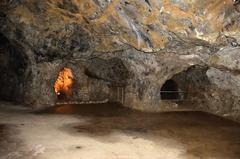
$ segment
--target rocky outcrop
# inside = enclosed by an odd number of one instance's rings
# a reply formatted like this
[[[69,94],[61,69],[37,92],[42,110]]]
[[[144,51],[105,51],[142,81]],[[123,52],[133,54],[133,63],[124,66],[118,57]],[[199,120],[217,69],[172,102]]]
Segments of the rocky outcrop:
[[[210,57],[209,60],[209,64],[210,66],[225,70],[227,70],[232,72],[236,72],[236,73],[240,71],[240,49],[239,47],[235,48],[231,47],[227,47],[222,49],[215,54]]]
[[[225,112],[225,116],[229,116],[239,120],[240,109],[239,107],[240,95],[239,97],[240,87],[240,67],[239,63],[240,49],[238,48],[230,48],[228,47],[221,50],[209,58],[209,65],[211,68],[207,71],[207,75],[211,85],[217,89],[218,94],[213,94],[214,99],[215,99],[219,100],[217,104],[221,107],[225,109],[224,114]],[[221,110],[222,109],[218,109],[218,111]]]
[[[17,100],[37,108],[53,105],[59,102],[58,96],[54,90],[54,85],[58,77],[59,72],[64,68],[72,69],[74,82],[71,88],[71,97],[62,102],[87,102],[108,101],[119,102],[126,106],[145,111],[157,111],[174,110],[190,104],[192,109],[203,110],[238,120],[240,115],[238,103],[239,60],[235,59],[239,56],[239,24],[240,10],[239,4],[231,0],[208,0],[204,1],[198,0],[192,1],[184,0],[178,1],[156,0],[90,0],[86,1],[70,0],[2,0],[0,4],[0,27],[1,39],[5,44],[1,44],[0,65],[1,76],[0,81],[5,87],[0,87],[0,96],[6,99]],[[176,82],[178,96],[176,101],[162,100],[162,87],[168,79]],[[18,92],[12,97],[12,92]],[[13,48],[9,54],[9,47]]]

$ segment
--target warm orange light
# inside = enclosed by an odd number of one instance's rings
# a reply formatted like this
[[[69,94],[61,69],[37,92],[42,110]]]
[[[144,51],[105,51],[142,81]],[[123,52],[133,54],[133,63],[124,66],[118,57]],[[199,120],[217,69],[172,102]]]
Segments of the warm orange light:
[[[55,92],[59,97],[60,97],[60,96],[64,98],[70,96],[72,92],[71,93],[71,89],[73,84],[73,74],[71,69],[67,68],[63,68],[63,70],[61,70],[56,81],[54,86]]]

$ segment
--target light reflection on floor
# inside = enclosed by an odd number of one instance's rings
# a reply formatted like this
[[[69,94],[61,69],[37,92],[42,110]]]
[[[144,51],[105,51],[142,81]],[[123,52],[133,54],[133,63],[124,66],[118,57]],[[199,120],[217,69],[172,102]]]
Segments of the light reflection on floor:
[[[203,112],[189,111],[168,112],[156,113],[145,113],[129,109],[116,104],[90,104],[88,105],[64,105],[53,107],[37,112],[33,112],[21,107],[12,107],[0,106],[0,159],[6,159],[6,156],[16,157],[20,155],[20,159],[77,159],[80,155],[82,158],[95,159],[117,159],[121,158],[134,159],[146,158],[155,159],[240,159],[240,124],[232,121]]]
[[[93,104],[89,105],[64,105],[50,108],[40,113],[53,114],[57,113],[66,114],[73,114],[80,118],[88,117],[90,120],[87,124],[85,123],[81,124],[65,125],[67,132],[71,134],[73,130],[81,135],[91,136],[92,137],[101,140],[102,136],[105,139],[112,133],[117,131],[122,133],[134,135],[138,138],[143,138],[158,143],[162,137],[176,140],[184,144],[187,148],[187,155],[205,158],[210,156],[217,158],[223,157],[236,159],[240,157],[240,124],[217,116],[202,112],[191,111],[175,112],[153,113],[145,113],[128,109],[116,104]],[[232,147],[229,150],[228,147]]]

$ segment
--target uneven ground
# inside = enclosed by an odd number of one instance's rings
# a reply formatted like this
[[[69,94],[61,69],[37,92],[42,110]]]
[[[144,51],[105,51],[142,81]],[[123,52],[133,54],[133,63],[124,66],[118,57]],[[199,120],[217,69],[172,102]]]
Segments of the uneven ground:
[[[158,113],[145,113],[134,111],[121,107],[116,104],[88,105],[68,105],[51,108],[37,113],[23,107],[2,103],[0,106],[0,158],[3,159],[98,159],[160,159],[240,159],[240,124],[216,116],[201,112],[186,111]]]

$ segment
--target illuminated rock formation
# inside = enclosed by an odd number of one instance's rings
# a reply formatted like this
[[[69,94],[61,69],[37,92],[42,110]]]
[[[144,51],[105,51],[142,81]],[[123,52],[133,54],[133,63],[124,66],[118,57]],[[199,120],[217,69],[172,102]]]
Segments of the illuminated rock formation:
[[[67,68],[63,68],[63,70],[61,70],[57,79],[54,85],[55,92],[60,100],[68,99],[72,94],[72,90],[70,89],[72,89],[73,81],[74,77],[71,69]]]
[[[178,84],[179,88],[187,94],[188,100],[193,101],[193,108],[211,112],[236,119],[240,118],[239,97],[234,95],[240,91],[238,87],[232,88],[226,87],[228,82],[236,84],[233,79],[238,79],[239,63],[232,61],[239,50],[240,9],[238,1],[225,0],[139,0],[18,0],[2,0],[0,4],[0,25],[1,39],[7,39],[12,48],[21,52],[21,58],[24,62],[20,78],[21,87],[15,87],[21,96],[21,101],[36,108],[46,105],[54,105],[58,99],[57,94],[62,90],[69,92],[65,89],[60,89],[58,74],[64,68],[70,68],[74,75],[74,83],[68,101],[117,101],[129,107],[146,111],[157,111],[170,110],[180,107],[180,103],[161,101],[161,89],[166,81],[172,79]],[[18,60],[7,56],[6,51],[0,55],[7,61],[11,59]],[[13,69],[9,69],[14,75],[5,75],[9,78],[18,77]],[[223,81],[224,86],[217,81],[219,75]],[[19,55],[18,51],[13,51],[13,57]],[[201,93],[193,94],[187,93],[188,90]],[[4,64],[0,63],[0,69],[5,68]],[[4,92],[6,88],[2,87],[0,92]],[[6,45],[0,46],[6,50]],[[230,91],[225,96],[225,90]],[[232,52],[229,56],[227,52]]]

